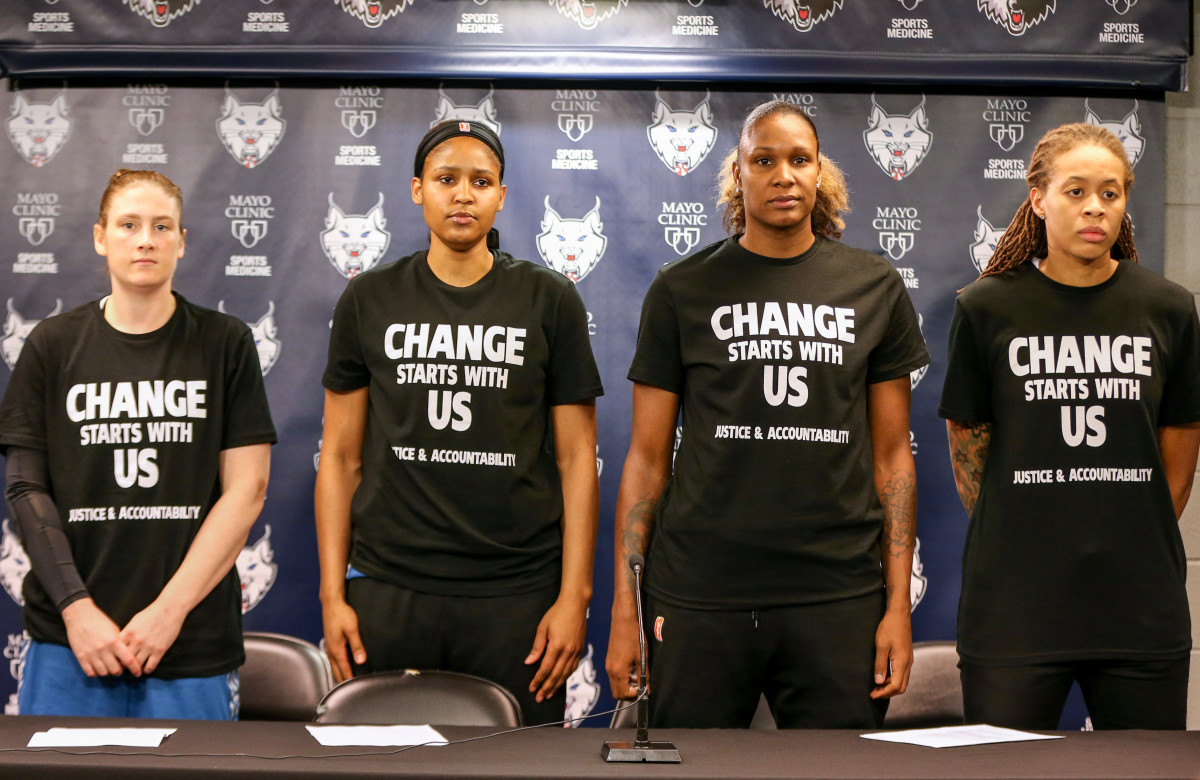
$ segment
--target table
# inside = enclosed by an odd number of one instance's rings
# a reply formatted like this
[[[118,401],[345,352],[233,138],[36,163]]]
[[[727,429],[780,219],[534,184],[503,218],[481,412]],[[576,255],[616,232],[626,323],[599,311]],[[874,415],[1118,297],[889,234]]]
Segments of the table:
[[[1063,732],[1065,739],[936,750],[862,739],[857,731],[807,731],[653,730],[652,739],[673,741],[684,759],[679,765],[605,764],[599,753],[603,740],[632,740],[632,730],[540,728],[457,745],[418,748],[397,754],[380,755],[386,748],[322,748],[299,723],[263,722],[138,721],[114,719],[1,716],[0,721],[0,778],[83,778],[87,780],[153,778],[360,778],[687,778],[951,778],[1200,778],[1200,732]],[[74,748],[55,751],[24,750],[31,734],[53,726],[108,727],[138,725],[175,726],[179,729],[156,750],[125,748]],[[450,740],[488,735],[490,729],[451,727],[439,729]]]

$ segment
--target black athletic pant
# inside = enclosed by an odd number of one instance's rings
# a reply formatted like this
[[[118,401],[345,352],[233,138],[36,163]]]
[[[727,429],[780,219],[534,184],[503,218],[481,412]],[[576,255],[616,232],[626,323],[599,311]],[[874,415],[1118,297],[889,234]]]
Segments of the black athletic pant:
[[[508,689],[520,704],[526,725],[562,721],[565,712],[566,686],[561,686],[555,695],[539,704],[528,690],[540,662],[527,666],[523,663],[534,643],[538,623],[558,597],[558,585],[513,596],[483,597],[443,596],[412,591],[363,576],[347,580],[347,602],[357,613],[360,634],[368,660],[363,666],[351,664],[354,674],[415,668],[466,673],[488,679]]]
[[[763,693],[780,728],[879,728],[887,709],[887,701],[868,698],[874,686],[875,633],[885,608],[883,591],[869,596],[822,604],[748,611],[715,611],[678,608],[646,596],[643,606],[650,652],[650,725],[669,728],[747,728]]]
[[[1000,667],[981,666],[964,661],[960,663],[966,722],[1022,729],[1057,730],[1063,708],[1073,682],[1078,681],[1094,729],[1142,729],[1181,730],[1186,728],[1189,657],[1157,661],[1096,660]]]

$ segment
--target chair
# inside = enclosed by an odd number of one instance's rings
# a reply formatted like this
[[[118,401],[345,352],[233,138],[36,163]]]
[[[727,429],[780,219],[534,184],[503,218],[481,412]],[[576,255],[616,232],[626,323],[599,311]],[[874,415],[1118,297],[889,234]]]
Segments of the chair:
[[[333,684],[329,662],[317,646],[301,639],[281,634],[262,632],[245,632],[243,636],[246,661],[240,672],[240,720],[311,721],[317,705]]]
[[[524,725],[519,704],[510,692],[496,683],[474,676],[455,672],[406,670],[362,675],[339,684],[326,694],[317,707],[316,722],[324,724],[393,724],[410,725],[516,727]]]
[[[957,666],[959,660],[955,643],[951,641],[914,642],[914,661],[906,693],[891,700],[883,725],[886,729],[928,728],[963,724],[964,718],[961,683]]]

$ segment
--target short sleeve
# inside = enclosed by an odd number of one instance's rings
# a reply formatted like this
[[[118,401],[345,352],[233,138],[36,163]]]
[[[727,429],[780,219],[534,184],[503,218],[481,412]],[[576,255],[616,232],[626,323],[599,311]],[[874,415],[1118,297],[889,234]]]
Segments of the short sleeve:
[[[867,372],[867,383],[872,384],[899,378],[929,363],[929,355],[921,332],[920,323],[910,298],[899,275],[893,269],[889,269],[886,305],[889,318],[886,330],[880,342],[872,351]]]
[[[47,449],[47,436],[45,412],[46,386],[46,366],[39,324],[28,336],[14,368],[3,399],[0,403],[0,452],[5,452],[10,445],[43,451]]]
[[[370,384],[370,373],[363,354],[358,321],[358,305],[356,296],[357,282],[353,280],[347,286],[336,306],[332,323],[326,368],[322,378],[323,387],[338,392],[345,392],[366,387]]]
[[[603,388],[592,350],[588,328],[586,308],[574,283],[568,283],[560,297],[556,309],[551,340],[546,395],[548,405],[562,405],[596,397],[603,394]]]
[[[1200,420],[1200,320],[1189,297],[1188,313],[1171,352],[1171,368],[1165,381],[1157,425],[1161,427],[1191,423]]]
[[[261,366],[251,331],[239,322],[241,332],[231,338],[237,338],[230,352],[226,368],[225,385],[225,414],[221,446],[222,450],[262,443],[275,443],[277,438],[271,417],[261,371]]]
[[[627,376],[630,380],[682,395],[684,387],[684,373],[678,317],[674,300],[662,270],[652,282],[643,302],[634,358]]]
[[[991,402],[991,383],[983,350],[976,337],[972,323],[960,299],[955,303],[955,309],[950,328],[947,364],[942,394],[938,411],[940,417],[961,422],[981,423],[993,421]]]

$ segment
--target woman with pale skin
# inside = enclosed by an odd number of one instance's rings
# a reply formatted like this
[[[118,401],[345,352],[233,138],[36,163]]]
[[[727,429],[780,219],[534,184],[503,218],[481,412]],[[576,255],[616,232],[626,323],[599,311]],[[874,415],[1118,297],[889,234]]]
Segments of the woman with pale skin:
[[[109,180],[94,229],[94,250],[106,259],[112,294],[42,323],[30,334],[0,408],[0,443],[7,451],[7,497],[33,568],[24,585],[26,628],[33,637],[26,651],[19,696],[20,713],[229,719],[236,716],[236,670],[242,663],[240,588],[233,565],[265,500],[271,444],[275,441],[253,340],[244,322],[192,304],[171,288],[175,269],[185,250],[181,191],[158,172],[121,170]]]
[[[1035,149],[1027,174],[1028,194],[979,279],[959,293],[952,325],[946,380],[939,412],[946,419],[956,485],[969,518],[957,636],[967,721],[1030,729],[1056,729],[1071,683],[1078,682],[1095,728],[1185,728],[1191,631],[1186,593],[1184,552],[1177,522],[1190,493],[1200,442],[1200,330],[1191,293],[1140,267],[1126,206],[1134,174],[1119,140],[1099,126],[1072,123],[1048,131]]]
[[[563,275],[511,256],[489,243],[493,223],[505,200],[503,149],[496,134],[478,123],[452,122],[433,127],[418,147],[410,190],[429,227],[429,247],[352,279],[335,312],[326,374],[323,446],[316,484],[316,514],[326,648],[338,681],[366,672],[408,668],[441,669],[475,674],[507,687],[521,704],[527,724],[562,720],[566,682],[584,651],[598,508],[595,399],[602,391],[588,340],[585,311],[575,287]]]
[[[915,313],[897,273],[883,258],[838,244],[848,199],[840,169],[822,154],[813,122],[794,106],[775,101],[753,109],[743,124],[736,149],[725,160],[719,186],[731,237],[661,269],[647,294],[630,379],[634,380],[632,438],[621,481],[616,515],[616,580],[607,668],[615,698],[636,696],[639,661],[633,584],[626,560],[635,553],[646,555],[646,628],[650,643],[651,723],[671,727],[747,727],[763,693],[780,727],[879,727],[889,697],[904,692],[912,659],[909,596],[916,508],[915,468],[909,444],[910,372],[928,361]],[[683,434],[674,464],[671,457],[680,412]]]

